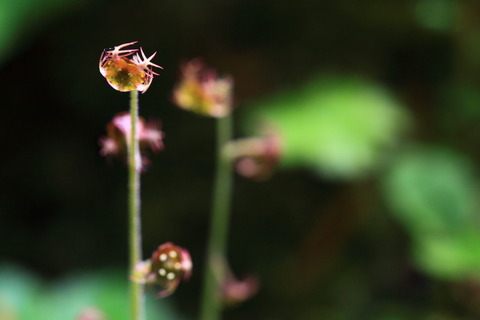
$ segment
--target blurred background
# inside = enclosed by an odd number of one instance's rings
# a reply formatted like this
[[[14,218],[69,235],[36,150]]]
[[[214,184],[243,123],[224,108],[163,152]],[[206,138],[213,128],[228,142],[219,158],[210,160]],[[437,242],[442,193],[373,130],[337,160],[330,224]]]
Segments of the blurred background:
[[[161,120],[165,138],[165,151],[152,156],[149,171],[142,176],[144,251],[147,256],[161,243],[171,241],[189,249],[194,262],[193,278],[169,298],[151,301],[150,319],[197,319],[214,168],[214,120],[189,113],[174,106],[170,95],[180,76],[179,64],[198,56],[222,74],[233,76],[235,83],[235,137],[259,135],[261,123],[269,122],[281,133],[283,149],[280,165],[269,180],[260,183],[236,176],[229,242],[229,262],[237,276],[257,275],[262,285],[253,299],[226,309],[224,319],[296,320],[405,319],[451,320],[480,319],[480,259],[479,182],[478,178],[480,102],[480,3],[473,0],[332,0],[316,1],[230,0],[98,1],[88,0],[0,0],[0,81],[1,85],[0,146],[0,319],[74,319],[87,307],[98,307],[110,319],[127,319],[124,302],[127,254],[126,168],[120,160],[100,158],[98,142],[113,115],[128,110],[128,94],[114,91],[99,73],[97,65],[102,49],[137,40],[148,56],[157,50],[154,62],[165,68],[140,98],[140,115]]]

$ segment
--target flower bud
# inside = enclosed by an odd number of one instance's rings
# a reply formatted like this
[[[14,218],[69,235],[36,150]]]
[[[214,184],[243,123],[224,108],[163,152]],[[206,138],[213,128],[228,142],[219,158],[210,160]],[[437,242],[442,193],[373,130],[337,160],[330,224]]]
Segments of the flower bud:
[[[130,142],[131,130],[131,119],[129,113],[124,112],[116,115],[111,122],[107,124],[107,136],[101,138],[99,142],[101,147],[100,154],[103,156],[118,156],[126,160],[127,154],[127,147]],[[148,149],[157,152],[163,149],[163,132],[159,130],[160,124],[158,121],[153,121],[145,122],[144,118],[139,117],[137,123],[137,132],[139,141],[140,151],[139,167],[137,169],[141,171],[147,167],[149,161],[146,155]]]
[[[204,66],[200,60],[196,59],[185,64],[182,68],[182,77],[173,94],[173,100],[179,107],[202,115],[214,117],[222,117],[231,112],[232,106],[232,95],[233,81],[231,77],[223,78],[219,78],[214,70],[208,69]]]
[[[249,299],[257,293],[259,289],[259,279],[253,276],[249,276],[243,279],[244,280],[239,280],[232,275],[234,274],[229,274],[224,281],[222,288],[222,295],[224,303],[228,305],[235,305],[245,301]]]
[[[104,314],[98,309],[94,307],[88,307],[81,311],[81,312],[76,319],[77,320],[104,320],[105,318]]]
[[[150,62],[156,54],[156,52],[148,58],[145,55],[142,48],[140,48],[141,56],[138,52],[138,49],[134,49],[122,50],[126,47],[138,43],[135,41],[117,46],[110,50],[104,50],[101,55],[99,63],[99,68],[100,72],[106,79],[109,84],[116,90],[124,92],[136,90],[143,93],[149,88],[154,76],[159,74],[154,72],[151,67],[163,69],[162,67]]]
[[[225,147],[224,152],[225,156],[235,161],[235,169],[237,173],[247,178],[255,180],[265,180],[270,177],[279,161],[281,154],[281,140],[278,134],[270,130],[264,137],[243,138],[229,142]]]
[[[182,280],[187,280],[190,278],[192,271],[192,263],[189,252],[184,248],[177,246],[170,242],[161,245],[153,253],[150,259],[137,264],[132,276],[132,280],[138,283],[154,284],[160,287],[160,291],[156,294],[160,297],[168,296],[174,292]]]

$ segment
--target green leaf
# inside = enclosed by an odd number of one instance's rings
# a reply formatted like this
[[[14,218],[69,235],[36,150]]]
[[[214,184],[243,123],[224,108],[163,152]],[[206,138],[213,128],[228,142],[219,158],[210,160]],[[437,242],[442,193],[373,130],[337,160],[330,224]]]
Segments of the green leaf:
[[[414,256],[417,263],[422,269],[431,275],[445,279],[463,279],[473,276],[477,276],[480,269],[480,235],[478,231],[479,223],[477,213],[479,203],[477,199],[478,184],[475,178],[472,164],[465,158],[460,155],[448,150],[437,148],[417,148],[406,153],[393,164],[390,174],[386,178],[385,189],[387,197],[387,202],[400,222],[406,227],[413,239]]]
[[[333,177],[352,178],[365,173],[381,163],[386,154],[397,142],[401,133],[408,127],[407,114],[391,96],[380,86],[361,79],[346,77],[337,77],[312,81],[302,88],[287,92],[262,103],[258,103],[247,120],[256,124],[267,123],[278,129],[283,139],[284,152],[282,162],[286,167],[306,166]]]
[[[409,230],[415,236],[423,236],[427,234],[452,234],[461,232],[476,225],[475,211],[478,207],[477,195],[478,185],[474,177],[472,166],[466,159],[450,151],[439,149],[424,149],[418,148],[399,157],[393,165],[390,173],[386,179],[386,189],[387,199],[397,217]]]
[[[3,265],[0,269],[0,319],[36,319],[29,316],[33,314],[35,307],[35,301],[42,289],[40,282],[34,276],[23,270],[17,267]]]
[[[24,43],[27,34],[38,32],[41,28],[40,25],[52,17],[59,11],[68,9],[84,0],[2,0],[0,3],[0,66],[6,55],[10,54],[11,49],[20,44],[20,37]]]
[[[418,0],[415,5],[415,15],[419,24],[426,28],[438,31],[450,31],[454,27],[455,21],[455,17],[459,10],[458,5],[454,0]]]
[[[55,320],[76,319],[81,312],[88,308],[94,307],[102,312],[107,319],[124,320],[130,319],[129,302],[129,284],[126,274],[113,270],[98,272],[91,274],[73,276],[53,284],[49,288],[39,285],[39,281],[33,276],[15,267],[2,267],[0,271],[0,319],[8,319],[12,318],[22,320]],[[167,300],[156,299],[152,294],[147,294],[147,319],[158,319],[179,320],[183,319],[172,309]]]
[[[480,236],[475,232],[468,232],[450,236],[425,236],[420,238],[415,241],[415,260],[421,268],[430,274],[445,279],[455,280],[468,279],[474,277],[480,278]]]

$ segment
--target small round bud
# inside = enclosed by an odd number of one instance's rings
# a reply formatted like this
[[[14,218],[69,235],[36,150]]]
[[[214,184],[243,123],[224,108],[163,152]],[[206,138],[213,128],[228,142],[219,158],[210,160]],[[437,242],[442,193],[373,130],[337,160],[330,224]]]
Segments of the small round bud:
[[[163,68],[151,62],[156,52],[147,58],[140,47],[140,55],[137,49],[132,49],[122,50],[126,47],[136,43],[136,41],[117,46],[110,50],[104,50],[101,55],[99,63],[99,71],[106,79],[110,86],[119,91],[124,92],[137,90],[143,93],[148,89],[153,79],[154,75],[159,75],[150,67]]]

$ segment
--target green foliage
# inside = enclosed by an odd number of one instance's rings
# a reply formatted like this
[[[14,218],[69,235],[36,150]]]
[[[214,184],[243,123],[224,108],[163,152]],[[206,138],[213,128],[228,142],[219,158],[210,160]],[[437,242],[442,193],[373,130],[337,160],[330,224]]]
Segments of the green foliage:
[[[445,102],[449,112],[443,116],[447,119],[445,120],[453,126],[458,126],[459,119],[464,123],[476,123],[480,117],[480,110],[478,102],[480,99],[480,93],[477,87],[464,83],[459,83],[455,85],[448,86],[444,92],[441,98]],[[476,40],[480,37],[475,37],[475,39],[478,43],[476,52],[474,52],[476,64],[480,64],[480,61],[477,61],[477,58],[480,54],[480,41]],[[451,110],[450,106],[455,105],[454,110]]]
[[[386,152],[393,147],[408,124],[408,117],[404,109],[380,86],[361,79],[347,78],[332,78],[316,80],[297,90],[287,92],[265,102],[254,110],[253,118],[257,124],[262,121],[271,124],[280,131],[284,144],[283,165],[288,166],[307,166],[333,177],[354,178],[366,172],[381,162]]]
[[[454,280],[465,280],[479,277],[480,263],[480,235],[473,232],[473,229],[465,232],[450,236],[441,236],[427,235],[417,238],[414,244],[416,245],[414,254],[417,262],[423,269],[431,275],[445,279]]]
[[[452,29],[454,25],[455,21],[455,16],[459,9],[457,3],[453,0],[421,0],[417,2],[415,8],[415,15],[420,25],[426,28],[438,31],[448,31]]]
[[[28,320],[32,319],[39,320],[55,320],[76,319],[80,313],[88,308],[94,307],[104,313],[107,319],[126,320],[130,318],[128,298],[128,283],[123,275],[116,271],[112,271],[72,277],[48,287],[42,284],[33,276],[25,272],[12,267],[2,267],[0,271],[0,319],[11,319]],[[159,300],[149,296],[147,300],[147,317],[153,319],[167,319],[177,320],[182,319],[171,310],[164,300]]]
[[[15,0],[4,0],[0,2],[0,64],[13,45],[17,44],[18,39],[28,31],[38,29],[39,22],[50,17],[50,14],[57,10],[69,7],[70,5],[80,1],[81,0],[71,0],[67,1],[61,0],[23,0],[19,1]]]
[[[479,226],[477,213],[478,205],[477,195],[478,185],[473,173],[472,164],[462,157],[452,152],[435,148],[425,149],[418,148],[398,158],[386,180],[386,187],[387,199],[396,216],[404,225],[413,237],[416,260],[422,268],[433,275],[445,278],[463,278],[471,275],[480,268],[480,237],[477,231]]]
[[[417,149],[398,158],[389,177],[389,199],[394,208],[398,218],[415,234],[431,233],[440,234],[448,234],[461,232],[471,224],[477,203],[475,191],[476,187],[476,182],[473,177],[471,165],[463,158],[451,152],[434,149]]]
[[[3,267],[5,268],[0,269],[0,319],[17,319],[13,315],[17,315],[19,319],[30,319],[28,316],[34,314],[35,305],[34,301],[39,294],[40,285],[37,279],[31,275],[16,269]]]

